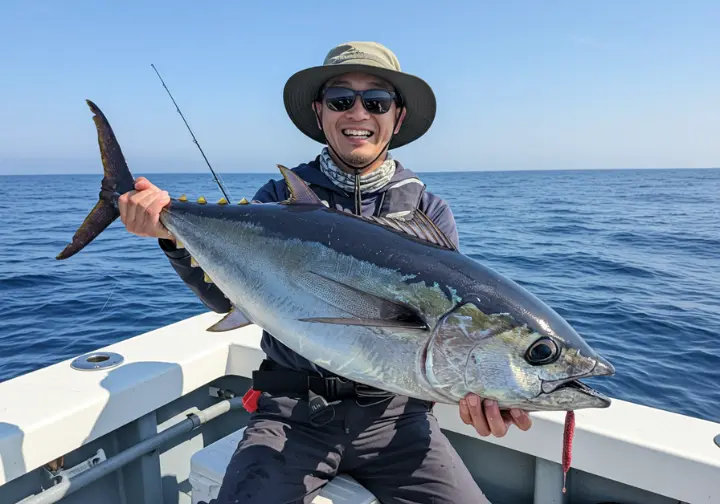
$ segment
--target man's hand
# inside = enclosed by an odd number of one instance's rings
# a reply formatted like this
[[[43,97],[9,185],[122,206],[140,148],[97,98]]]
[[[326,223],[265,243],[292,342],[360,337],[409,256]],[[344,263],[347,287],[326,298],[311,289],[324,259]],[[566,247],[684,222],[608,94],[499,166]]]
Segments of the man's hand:
[[[460,416],[464,423],[469,425],[473,425],[478,433],[482,436],[487,436],[491,434],[497,437],[502,437],[505,435],[512,424],[517,425],[521,430],[526,431],[532,426],[532,420],[526,411],[517,409],[512,409],[509,411],[500,411],[497,402],[489,399],[484,400],[476,395],[471,393],[464,398],[460,400]]]
[[[168,192],[161,190],[144,177],[139,177],[135,183],[135,190],[123,194],[118,200],[121,219],[128,231],[139,236],[169,239],[175,241],[171,234],[159,220],[160,212],[171,201]]]

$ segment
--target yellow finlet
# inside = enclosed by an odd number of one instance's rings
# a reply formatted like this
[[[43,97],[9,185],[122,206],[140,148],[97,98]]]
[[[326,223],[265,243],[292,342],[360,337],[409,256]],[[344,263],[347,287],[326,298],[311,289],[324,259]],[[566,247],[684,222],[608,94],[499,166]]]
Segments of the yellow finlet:
[[[207,283],[212,284],[213,282],[209,276],[208,277],[207,273],[204,273],[204,281]]]
[[[191,257],[191,262],[190,260],[191,267],[199,267],[199,265],[197,261],[196,261],[194,257]]]
[[[223,197],[216,203],[220,205],[224,205],[228,204],[227,198]]]
[[[238,204],[243,204],[241,205],[249,204],[249,201],[245,198],[243,197],[239,202]]]
[[[206,204],[207,202],[207,200],[202,196],[201,196],[197,199],[197,203],[202,204]]]
[[[188,201],[188,199],[186,194],[182,194],[178,199],[178,201],[180,201],[184,202]]]
[[[184,249],[185,247],[183,242],[178,239],[176,239],[176,248],[180,249]]]

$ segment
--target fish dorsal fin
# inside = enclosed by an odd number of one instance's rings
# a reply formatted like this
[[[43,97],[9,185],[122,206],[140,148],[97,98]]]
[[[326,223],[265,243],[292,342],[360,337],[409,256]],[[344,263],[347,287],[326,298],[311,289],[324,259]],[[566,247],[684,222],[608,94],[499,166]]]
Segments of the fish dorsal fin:
[[[442,230],[421,210],[417,209],[411,214],[405,217],[361,217],[363,219],[375,223],[391,230],[415,237],[419,239],[449,250],[457,251],[458,249]]]
[[[407,216],[390,217],[360,216],[349,213],[347,214],[376,224],[391,230],[411,236],[445,249],[458,251],[453,243],[424,212],[418,209]],[[290,205],[297,204],[326,206],[322,201],[297,174],[283,165],[277,165],[285,180],[290,194],[289,198],[281,203]]]
[[[305,181],[300,178],[295,172],[282,165],[277,165],[281,172],[284,178],[290,195],[288,199],[282,202],[284,204],[299,204],[325,206],[322,201],[310,188]]]

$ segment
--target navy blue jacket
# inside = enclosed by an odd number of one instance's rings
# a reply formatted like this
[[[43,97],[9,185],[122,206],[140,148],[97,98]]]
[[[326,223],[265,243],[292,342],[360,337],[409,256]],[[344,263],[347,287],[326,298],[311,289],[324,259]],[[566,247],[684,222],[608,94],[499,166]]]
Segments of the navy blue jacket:
[[[362,214],[367,216],[376,215],[386,216],[390,213],[418,208],[426,214],[458,248],[458,235],[454,218],[448,204],[437,196],[425,190],[425,186],[413,172],[404,168],[396,160],[396,171],[390,182],[382,189],[374,193],[362,195]],[[160,239],[160,246],[165,252],[172,266],[180,277],[208,308],[219,313],[227,313],[231,308],[230,303],[216,285],[204,282],[204,272],[198,267],[191,267],[189,255],[185,249],[177,249],[171,241]],[[340,211],[355,212],[355,196],[334,185],[319,169],[319,157],[311,162],[299,165],[293,169],[313,190],[323,200]],[[329,375],[328,371],[322,370],[275,339],[268,332],[263,332],[261,348],[270,359],[291,369],[321,371],[325,375]],[[261,187],[253,198],[264,203],[282,201],[290,197],[285,182],[282,178],[278,180],[271,180]]]

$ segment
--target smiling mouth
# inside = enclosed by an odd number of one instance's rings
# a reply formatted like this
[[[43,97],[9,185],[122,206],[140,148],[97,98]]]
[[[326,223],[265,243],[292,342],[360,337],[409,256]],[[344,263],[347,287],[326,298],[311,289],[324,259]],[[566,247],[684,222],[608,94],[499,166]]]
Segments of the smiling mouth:
[[[358,139],[362,140],[364,139],[368,139],[374,135],[372,131],[365,129],[353,129],[347,128],[342,130],[342,134],[346,137],[352,139]]]

